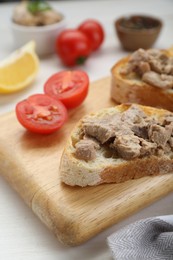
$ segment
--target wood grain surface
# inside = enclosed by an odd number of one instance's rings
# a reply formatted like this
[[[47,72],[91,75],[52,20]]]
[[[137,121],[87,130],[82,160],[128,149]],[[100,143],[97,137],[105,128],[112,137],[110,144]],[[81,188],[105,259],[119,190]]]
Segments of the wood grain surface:
[[[58,167],[61,155],[67,138],[74,125],[81,117],[90,112],[105,107],[115,105],[110,98],[110,78],[106,78],[91,84],[89,94],[82,106],[69,112],[69,120],[60,131],[51,135],[43,136],[27,132],[17,121],[14,112],[0,116],[0,123],[1,127],[0,134],[0,172],[14,189],[15,189],[27,204],[41,220],[56,236],[62,243],[73,246],[83,243],[108,227],[118,222],[151,203],[172,191],[173,191],[173,175],[171,174],[160,176],[142,178],[137,180],[133,180],[120,184],[105,184],[95,187],[88,187],[84,188],[76,187],[70,187],[64,184],[60,183]]]

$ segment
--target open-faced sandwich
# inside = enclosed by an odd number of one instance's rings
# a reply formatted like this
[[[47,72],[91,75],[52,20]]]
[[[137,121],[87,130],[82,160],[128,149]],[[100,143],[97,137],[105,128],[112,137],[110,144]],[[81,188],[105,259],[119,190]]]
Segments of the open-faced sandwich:
[[[60,171],[61,181],[69,185],[87,186],[98,185],[102,183],[119,183],[131,179],[135,179],[146,176],[173,173],[173,113],[166,110],[150,107],[134,104],[122,104],[118,106],[102,109],[95,113],[90,114],[82,118],[72,132],[62,155],[60,166]]]
[[[128,102],[151,106],[158,107],[166,109],[173,111],[173,57],[171,47],[169,50],[165,50],[149,49],[150,50],[139,49],[129,56],[122,59],[114,65],[111,71],[112,76],[111,91],[111,96],[116,102],[120,103],[124,103]]]

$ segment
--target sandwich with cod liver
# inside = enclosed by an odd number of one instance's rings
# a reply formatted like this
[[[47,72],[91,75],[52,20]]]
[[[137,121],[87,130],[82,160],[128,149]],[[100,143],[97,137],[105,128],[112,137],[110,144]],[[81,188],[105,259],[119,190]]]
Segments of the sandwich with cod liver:
[[[72,186],[82,186],[80,187],[99,185],[103,183],[121,183],[130,180],[148,176],[153,179],[155,175],[172,174],[173,170],[173,113],[167,110],[136,104],[122,104],[114,107],[104,108],[94,113],[84,116],[75,127],[70,135],[63,152],[60,165],[60,177],[62,182]]]

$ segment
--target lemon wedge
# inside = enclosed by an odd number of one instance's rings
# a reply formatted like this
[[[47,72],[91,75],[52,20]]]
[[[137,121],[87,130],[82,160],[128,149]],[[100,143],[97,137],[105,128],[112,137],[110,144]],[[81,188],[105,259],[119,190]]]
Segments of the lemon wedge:
[[[35,43],[36,42],[32,41],[22,47],[11,54],[4,60],[0,62],[0,93],[9,93],[21,90],[31,84],[34,80],[35,79],[38,72],[39,64],[39,60],[36,54],[35,49]]]

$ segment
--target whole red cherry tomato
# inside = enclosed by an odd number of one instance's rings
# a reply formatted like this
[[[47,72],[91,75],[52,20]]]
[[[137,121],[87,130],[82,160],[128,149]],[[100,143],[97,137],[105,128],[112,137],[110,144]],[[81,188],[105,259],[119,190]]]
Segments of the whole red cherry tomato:
[[[61,101],[67,108],[74,108],[78,106],[83,102],[86,97],[88,92],[89,80],[88,75],[83,71],[79,71],[75,70],[77,71],[62,71],[58,73],[55,74],[48,79],[44,86],[44,92],[48,95],[56,99]]]
[[[57,53],[62,60],[65,65],[70,66],[71,66],[84,63],[86,59],[89,55],[91,52],[91,46],[90,42],[85,34],[80,31],[76,29],[67,29],[63,31],[62,31],[58,37],[57,36],[56,47]]]
[[[77,28],[82,32],[85,33],[89,40],[90,40],[92,47],[92,51],[94,51],[98,49],[102,43],[104,39],[105,33],[104,35],[104,30],[101,24],[97,21],[93,19],[89,19],[85,21]]]
[[[18,120],[21,124],[23,126],[27,129],[33,132],[43,134],[48,134],[53,132],[59,129],[65,122],[67,118],[67,111],[65,107],[61,102],[54,99],[47,95],[43,94],[35,94],[20,102],[16,105],[16,115]]]

